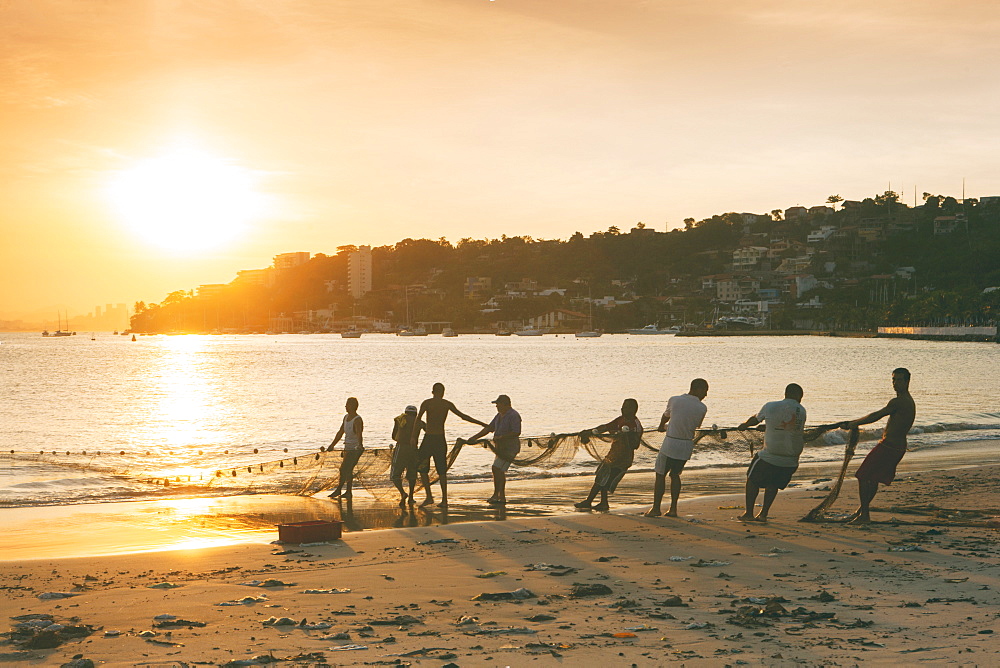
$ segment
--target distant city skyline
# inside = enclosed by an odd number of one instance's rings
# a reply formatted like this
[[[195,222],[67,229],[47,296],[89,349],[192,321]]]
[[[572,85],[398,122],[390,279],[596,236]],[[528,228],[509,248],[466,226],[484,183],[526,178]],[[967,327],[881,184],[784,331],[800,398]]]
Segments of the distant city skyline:
[[[1000,195],[1000,151],[994,126],[1000,99],[995,73],[1000,62],[1000,7],[988,2],[846,1],[832,5],[773,0],[744,3],[625,0],[495,0],[329,3],[231,0],[177,6],[153,0],[96,4],[66,0],[40,0],[0,6],[0,59],[6,71],[0,106],[5,131],[0,154],[0,320],[85,312],[98,303],[156,302],[172,291],[230,282],[243,269],[268,266],[276,253],[299,249],[332,254],[341,245],[386,245],[407,238],[495,238],[504,234],[551,238],[643,223],[659,231],[728,211],[764,213],[797,205],[822,205],[830,194],[858,200],[893,188],[909,204],[923,192],[973,197]]]

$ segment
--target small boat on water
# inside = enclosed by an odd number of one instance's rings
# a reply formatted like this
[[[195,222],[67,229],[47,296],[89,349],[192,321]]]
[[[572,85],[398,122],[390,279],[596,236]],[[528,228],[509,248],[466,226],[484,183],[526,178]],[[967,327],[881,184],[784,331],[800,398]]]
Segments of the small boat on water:
[[[575,337],[580,338],[596,338],[601,336],[603,332],[594,331],[593,322],[593,301],[590,294],[589,284],[588,286],[588,303],[589,307],[588,322],[588,329],[584,331],[580,331],[575,334]]]
[[[452,328],[447,327],[442,330],[441,336],[445,337],[457,337],[458,335]]]
[[[362,331],[358,330],[349,330],[341,332],[341,338],[351,338],[353,339],[362,337]]]
[[[627,330],[629,334],[636,335],[672,335],[676,334],[680,331],[680,327],[675,326],[665,329],[660,329],[656,324],[651,324],[639,329],[631,329]]]
[[[501,329],[501,330],[496,331],[495,336],[505,336],[503,337],[511,336],[512,334],[509,330],[505,330]]]
[[[518,336],[543,336],[545,332],[541,329],[528,328],[513,332]]]
[[[68,331],[68,311],[67,313],[67,331],[61,330],[62,324],[61,317],[61,313],[57,315],[58,323],[58,328],[55,332],[49,333],[46,329],[42,333],[42,337],[62,337],[71,336],[75,334],[75,332]]]
[[[404,336],[408,337],[419,336],[428,336],[427,330],[422,327],[420,327],[412,330],[410,329],[403,329],[397,332],[397,336]]]

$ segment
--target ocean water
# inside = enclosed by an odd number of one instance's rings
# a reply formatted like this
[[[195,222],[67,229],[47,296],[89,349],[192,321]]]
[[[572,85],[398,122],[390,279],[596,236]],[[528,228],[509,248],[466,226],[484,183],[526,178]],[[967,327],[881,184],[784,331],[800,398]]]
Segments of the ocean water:
[[[522,415],[524,436],[578,431],[613,419],[625,397],[637,398],[645,428],[654,429],[669,396],[685,392],[692,377],[709,380],[707,426],[732,427],[757,411],[764,402],[780,398],[787,382],[803,385],[810,425],[857,418],[884,405],[891,398],[890,373],[894,367],[907,366],[913,374],[911,389],[919,409],[910,448],[945,448],[968,441],[1000,438],[1000,406],[997,399],[1000,346],[994,344],[816,337],[736,337],[700,338],[606,335],[602,338],[461,336],[456,338],[375,335],[345,340],[336,335],[163,336],[131,338],[106,333],[53,339],[34,334],[0,334],[0,506],[29,506],[225,493],[222,489],[165,488],[138,481],[143,470],[210,470],[311,454],[329,443],[338,429],[347,396],[359,398],[367,447],[388,447],[393,417],[429,396],[432,383],[444,382],[447,396],[465,413],[486,421],[496,412],[490,400],[507,393]],[[60,464],[57,456],[39,462],[29,456],[40,451],[87,453],[96,465],[110,456],[125,464],[118,476]],[[455,481],[487,478],[491,454],[466,447],[451,473]],[[583,454],[559,471],[519,470],[512,477],[571,475],[591,472],[596,464]],[[833,433],[825,446],[807,448],[805,459],[839,460],[843,443]],[[720,454],[696,452],[690,467],[744,465]],[[450,440],[475,433],[478,427],[452,416],[448,423]],[[651,466],[653,453],[641,453],[635,467]],[[653,433],[648,440],[658,446],[661,437]],[[878,424],[867,435],[878,436]]]

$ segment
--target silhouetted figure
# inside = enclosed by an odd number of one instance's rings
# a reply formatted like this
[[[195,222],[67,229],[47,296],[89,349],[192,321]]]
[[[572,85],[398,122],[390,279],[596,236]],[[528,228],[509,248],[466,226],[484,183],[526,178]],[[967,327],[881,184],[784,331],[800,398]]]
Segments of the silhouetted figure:
[[[487,500],[487,504],[502,506],[506,504],[505,488],[506,482],[506,473],[514,459],[520,450],[521,416],[512,408],[509,396],[501,394],[493,402],[496,406],[497,414],[490,423],[469,440],[474,442],[489,432],[494,432],[493,441],[496,455],[491,470],[493,478],[494,490],[493,495]]]
[[[394,419],[392,437],[395,442],[390,472],[390,478],[401,495],[399,507],[403,508],[414,503],[413,495],[417,477],[418,459],[417,450],[413,442],[415,438],[424,427],[424,423],[417,419],[418,408],[411,405],[405,408],[404,413]],[[409,493],[407,494],[402,484],[402,478],[404,471],[409,485]]]
[[[444,399],[445,388],[442,383],[435,383],[432,387],[432,397],[422,402],[417,416],[418,421],[426,415],[424,435],[418,451],[419,466],[422,482],[426,492],[426,497],[421,506],[433,505],[434,501],[429,478],[430,464],[432,459],[439,478],[442,496],[441,505],[447,505],[447,443],[445,433],[445,423],[449,413],[453,413],[466,421],[484,426],[486,424],[459,411],[452,402]],[[410,442],[415,446],[418,437],[414,434]]]
[[[907,447],[907,435],[915,419],[915,403],[909,392],[910,372],[905,368],[897,368],[892,373],[892,386],[897,395],[883,408],[856,420],[845,423],[844,427],[848,429],[875,422],[888,415],[888,420],[880,441],[868,454],[855,473],[859,486],[860,507],[847,521],[852,524],[866,524],[870,522],[870,505],[878,490],[879,483],[889,485],[894,479],[897,465],[905,454]]]
[[[608,496],[614,491],[634,460],[634,453],[640,444],[643,431],[643,427],[637,418],[638,404],[636,400],[630,398],[623,401],[620,416],[608,423],[595,428],[593,433],[609,433],[615,435],[611,448],[596,471],[594,483],[587,498],[583,501],[575,504],[576,508],[584,510],[592,509],[606,512],[609,508]],[[596,507],[591,505],[599,492],[602,500]]]
[[[327,449],[329,452],[343,438],[343,456],[337,488],[330,494],[330,498],[337,498],[352,499],[352,493],[354,470],[364,450],[363,443],[363,420],[357,412],[359,405],[357,398],[351,397],[346,400],[345,408],[347,412],[343,419],[342,424],[334,439]]]

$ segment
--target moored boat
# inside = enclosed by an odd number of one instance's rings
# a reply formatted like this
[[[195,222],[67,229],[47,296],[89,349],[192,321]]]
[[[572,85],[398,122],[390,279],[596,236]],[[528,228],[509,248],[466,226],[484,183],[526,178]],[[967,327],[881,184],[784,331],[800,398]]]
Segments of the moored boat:
[[[650,324],[638,329],[627,329],[628,333],[634,335],[672,335],[679,332],[680,328],[675,326],[667,329],[661,329],[655,324]]]

